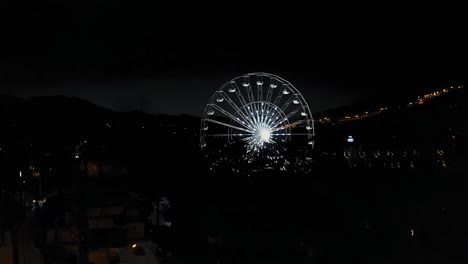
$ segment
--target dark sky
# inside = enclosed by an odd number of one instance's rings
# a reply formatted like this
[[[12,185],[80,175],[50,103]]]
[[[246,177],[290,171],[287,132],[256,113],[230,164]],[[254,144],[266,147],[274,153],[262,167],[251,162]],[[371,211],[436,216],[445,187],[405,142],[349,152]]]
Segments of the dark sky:
[[[118,110],[129,110],[141,107],[150,112],[200,114],[210,96],[218,87],[231,78],[247,72],[262,71],[277,74],[292,82],[304,95],[313,112],[359,100],[401,93],[414,93],[462,83],[466,70],[466,26],[461,7],[445,1],[433,5],[426,2],[392,1],[343,2],[321,1],[262,1],[160,1],[70,0],[66,1],[8,0],[0,3],[1,37],[3,47],[0,52],[0,91],[22,96],[65,94],[79,96],[103,106]]]

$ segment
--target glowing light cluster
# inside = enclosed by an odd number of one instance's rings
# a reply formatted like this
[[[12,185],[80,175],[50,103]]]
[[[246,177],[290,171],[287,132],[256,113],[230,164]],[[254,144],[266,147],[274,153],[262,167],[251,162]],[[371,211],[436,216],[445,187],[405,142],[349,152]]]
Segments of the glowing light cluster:
[[[388,110],[388,107],[381,107],[377,110],[373,111],[369,112],[370,111],[365,111],[364,113],[351,115],[347,115],[342,118],[336,116],[336,119],[332,120],[328,117],[322,117],[318,119],[318,122],[323,123],[337,122],[338,123],[342,122],[353,121],[370,117],[370,116],[374,116],[378,114]],[[463,89],[463,86],[451,86],[450,89],[445,88],[440,90],[435,91],[421,96],[418,96],[417,100],[410,101],[405,107],[411,107],[417,105],[423,105],[428,101],[442,95],[450,92],[454,90]],[[401,108],[405,106],[397,106],[397,108]]]
[[[264,143],[262,142],[268,143],[270,139],[270,129],[268,128],[262,128],[257,131],[257,134],[259,138],[260,143]]]

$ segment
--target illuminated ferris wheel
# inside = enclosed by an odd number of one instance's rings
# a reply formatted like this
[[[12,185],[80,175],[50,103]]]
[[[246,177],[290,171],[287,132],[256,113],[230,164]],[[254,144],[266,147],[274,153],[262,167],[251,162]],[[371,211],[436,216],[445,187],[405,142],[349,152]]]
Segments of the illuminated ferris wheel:
[[[292,84],[278,76],[266,73],[251,73],[234,78],[223,85],[214,94],[206,106],[201,120],[200,137],[200,145],[206,153],[207,157],[211,158],[213,167],[222,163],[228,163],[234,165],[245,165],[286,170],[292,159],[297,159],[298,153],[308,153],[313,147],[314,141],[314,122],[308,105],[301,94]]]

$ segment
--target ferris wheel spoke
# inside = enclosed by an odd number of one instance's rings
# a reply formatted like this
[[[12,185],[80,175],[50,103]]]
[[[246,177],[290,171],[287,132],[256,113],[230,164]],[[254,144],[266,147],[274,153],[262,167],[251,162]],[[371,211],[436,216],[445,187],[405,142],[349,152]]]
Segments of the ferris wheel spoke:
[[[278,135],[279,136],[308,136],[311,134],[307,133],[274,133],[276,134],[272,134],[272,136]],[[278,130],[276,131],[281,131],[279,130]]]
[[[275,127],[281,123],[282,122],[287,120],[288,119],[289,119],[298,112],[302,109],[303,109],[303,106],[300,106],[298,107],[287,115],[285,116],[287,117],[281,117],[283,118],[279,120],[275,123],[272,123],[274,124],[270,126],[272,127]],[[296,124],[298,123],[296,122],[295,122]]]
[[[274,102],[273,103],[274,105],[278,105],[278,104],[281,100],[283,96],[284,92],[286,88],[284,88],[288,86],[283,84],[281,88],[279,89],[276,97]]]
[[[301,119],[303,120],[299,120],[294,123],[297,125],[308,122],[309,121],[311,120],[308,119]]]
[[[250,81],[247,82],[248,86],[246,87],[249,97],[250,103],[256,102],[254,93],[253,92],[252,86],[250,82]]]
[[[240,127],[239,127],[229,124],[219,121],[212,119],[204,119],[207,121],[221,125],[228,127],[229,127],[242,131],[244,131],[249,133],[253,133],[253,131]]]
[[[263,85],[263,81],[262,76],[257,76],[257,83],[256,81],[257,89],[257,101],[262,101],[263,99],[263,90],[262,92]]]
[[[269,122],[267,123],[269,127],[273,127],[270,125],[279,119],[278,118],[282,117],[281,116],[280,112],[277,112],[272,106],[271,111],[275,113],[270,117]]]
[[[246,124],[241,121],[235,116],[229,112],[219,106],[215,104],[212,104],[212,107],[218,110],[218,111],[231,118],[231,119],[244,127],[246,128],[244,129],[249,129],[249,128]]]
[[[284,122],[285,122],[284,118],[279,119],[271,120],[269,124],[268,122],[268,127],[270,127],[274,129],[277,129],[277,126]]]
[[[272,96],[273,92],[272,86],[274,86],[277,84],[273,83],[273,79],[270,79],[270,85],[269,83],[266,97],[265,101],[266,99],[267,103],[268,101],[269,103]]]
[[[252,135],[249,136],[244,138],[240,139],[240,141],[247,141],[252,139],[256,136],[252,134]]]
[[[210,137],[229,137],[233,136],[238,137],[243,137],[241,136],[246,137],[252,135],[251,133],[247,133],[245,134],[241,133],[231,134],[226,133],[224,134],[208,134],[205,136]]]
[[[260,104],[259,102],[255,102],[252,104],[254,109],[254,113],[255,119],[256,127],[259,127],[261,124],[261,119]]]
[[[237,86],[236,82],[232,81],[230,85],[231,85],[231,86],[234,90],[235,94],[236,94],[238,99],[242,105],[246,105],[247,103],[244,98],[238,86]]]
[[[266,113],[265,110],[264,112],[265,108],[263,101],[260,106],[260,118],[261,124],[262,124],[266,123],[264,122]]]
[[[275,128],[276,127],[280,124],[284,122],[288,122],[289,121],[287,117],[283,114],[285,113],[278,112],[277,117],[269,123],[269,127]]]
[[[266,109],[265,107],[267,117],[271,120],[270,121],[276,117],[276,112],[272,104],[268,102],[266,105]],[[273,113],[270,117],[270,112]],[[267,122],[268,125],[271,122]]]
[[[253,124],[248,118],[245,114],[235,103],[225,92],[222,91],[220,92],[222,96],[235,111],[237,115],[238,112],[239,114],[245,122],[246,122],[251,125],[253,125]]]
[[[253,109],[253,115],[255,118],[255,123],[257,127],[260,125],[260,121],[259,110],[260,107],[258,102],[256,100],[255,102],[251,102],[253,103],[251,104]]]
[[[265,120],[267,124],[271,122],[271,120],[273,120],[280,114],[276,106],[269,102],[267,102],[266,105],[265,110],[267,118],[266,120]],[[268,120],[270,121],[267,121]]]
[[[272,113],[273,109],[270,103],[266,102],[263,108],[263,114],[264,116],[263,123],[268,124],[268,120],[272,118],[274,114]]]
[[[301,106],[300,106],[298,107],[289,113],[287,114],[286,118],[288,118],[288,119],[295,115],[297,113],[304,108]]]
[[[293,100],[293,98],[296,96],[294,95],[292,96],[290,96],[287,100],[280,108],[281,109],[284,111],[290,104]]]
[[[268,143],[273,143],[274,145],[278,145],[278,144],[275,140],[271,139],[270,139]]]
[[[261,116],[261,103],[259,102],[255,102],[254,104],[256,107],[255,114],[257,121],[257,126],[261,126],[262,125]]]
[[[275,128],[279,125],[284,122],[287,122],[288,121],[287,118],[280,117],[282,118],[277,121],[277,122],[270,126],[270,127]],[[289,124],[288,124],[284,126],[289,126]]]
[[[264,115],[264,104],[263,102],[259,102],[257,103],[258,109],[258,113],[257,113],[259,121],[259,125],[264,125],[263,121]]]
[[[245,105],[247,104],[244,98],[241,93],[239,88],[236,83],[237,82],[231,81],[230,84],[231,88],[228,88],[228,91],[235,94],[241,105]]]
[[[257,126],[259,122],[258,116],[255,114],[258,114],[258,109],[256,103],[255,97],[253,92],[252,87],[250,80],[247,75],[247,77],[244,77],[244,81],[242,84],[242,86],[246,88],[247,94],[249,100],[249,104],[253,105],[252,106],[252,109],[254,114],[252,116],[254,117],[255,123]]]
[[[245,100],[245,99],[236,83],[235,82],[231,82],[231,87],[233,87],[235,91],[235,93],[240,103],[244,106],[248,105],[248,104]],[[250,114],[248,110],[244,107],[243,108],[243,112],[246,117],[250,116]],[[253,119],[251,122],[250,118],[247,118],[249,122],[253,127],[254,125]]]
[[[251,87],[250,81],[248,77],[246,76],[244,76],[244,79],[242,83],[242,88],[243,86],[246,91],[248,100],[249,103],[253,103],[255,100]]]

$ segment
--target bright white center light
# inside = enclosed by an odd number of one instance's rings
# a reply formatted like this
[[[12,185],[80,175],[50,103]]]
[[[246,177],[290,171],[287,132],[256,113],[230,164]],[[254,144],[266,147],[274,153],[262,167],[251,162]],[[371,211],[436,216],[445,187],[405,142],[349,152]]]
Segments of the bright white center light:
[[[258,133],[259,133],[260,141],[263,142],[268,142],[270,138],[270,130],[267,128],[261,128]]]

